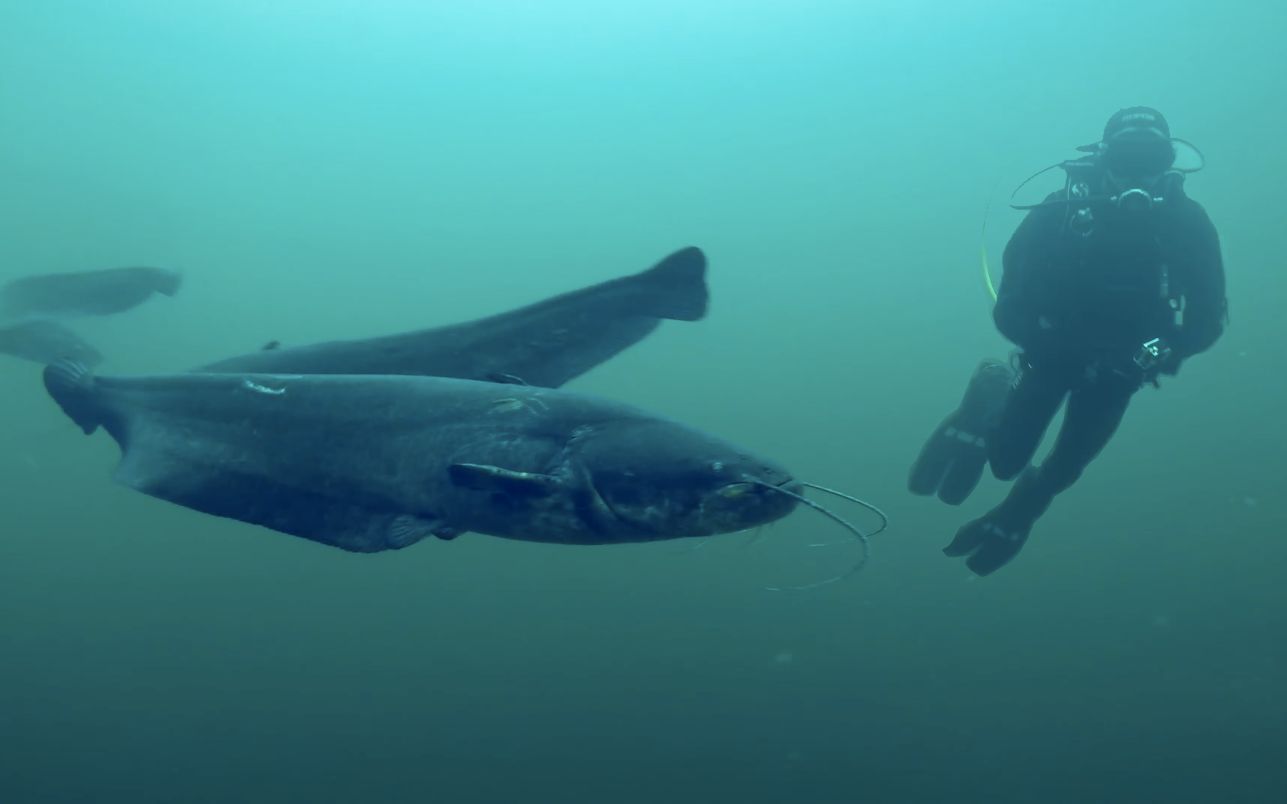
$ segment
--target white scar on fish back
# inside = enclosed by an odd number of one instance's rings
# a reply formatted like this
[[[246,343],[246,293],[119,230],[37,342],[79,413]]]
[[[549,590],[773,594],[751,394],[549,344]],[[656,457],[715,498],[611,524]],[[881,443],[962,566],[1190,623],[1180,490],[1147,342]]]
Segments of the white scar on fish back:
[[[243,386],[247,389],[258,393],[277,396],[278,395],[283,395],[287,392],[285,388],[274,389],[266,386],[255,383],[246,378],[243,382]]]

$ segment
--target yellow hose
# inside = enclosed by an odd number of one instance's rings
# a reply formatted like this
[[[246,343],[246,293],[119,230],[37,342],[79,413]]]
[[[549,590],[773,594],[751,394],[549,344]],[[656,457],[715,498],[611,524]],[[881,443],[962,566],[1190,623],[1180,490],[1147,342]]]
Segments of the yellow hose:
[[[996,190],[994,182],[993,192],[987,197],[980,232],[980,254],[983,280],[985,288],[994,304],[998,300],[998,294],[991,275],[986,244],[987,240],[987,227],[992,198]]]
[[[989,264],[986,245],[985,243],[981,243],[980,253],[983,278],[985,287],[993,302],[997,301],[998,295],[991,274]]]

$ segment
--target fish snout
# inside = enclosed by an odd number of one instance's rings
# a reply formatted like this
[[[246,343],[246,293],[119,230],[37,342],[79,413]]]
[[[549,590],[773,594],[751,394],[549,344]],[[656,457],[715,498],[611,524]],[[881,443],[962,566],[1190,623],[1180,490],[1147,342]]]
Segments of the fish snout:
[[[776,483],[750,477],[725,484],[717,489],[704,508],[707,516],[711,517],[711,529],[714,533],[741,529],[771,522],[789,514],[796,506],[802,489],[795,480],[787,476],[778,478]]]
[[[804,488],[801,483],[786,469],[770,465],[766,465],[758,468],[756,472],[746,477],[748,481],[774,487],[795,494],[803,494]]]
[[[799,481],[788,475],[783,479],[778,482],[772,484],[775,488],[780,489],[792,495],[803,495],[805,488]]]

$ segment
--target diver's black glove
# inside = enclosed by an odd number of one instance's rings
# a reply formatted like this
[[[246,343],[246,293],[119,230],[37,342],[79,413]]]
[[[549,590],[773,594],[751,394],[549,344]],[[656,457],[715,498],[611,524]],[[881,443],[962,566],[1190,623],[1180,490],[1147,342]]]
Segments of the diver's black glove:
[[[1160,367],[1170,360],[1173,354],[1173,350],[1165,340],[1159,337],[1148,340],[1137,351],[1133,359],[1135,363],[1141,370],[1148,372]]]

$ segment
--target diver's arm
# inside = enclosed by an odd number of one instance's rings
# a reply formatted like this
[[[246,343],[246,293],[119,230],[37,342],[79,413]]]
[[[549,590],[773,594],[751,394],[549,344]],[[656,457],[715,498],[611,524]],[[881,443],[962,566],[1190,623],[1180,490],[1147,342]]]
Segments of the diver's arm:
[[[1003,336],[1023,349],[1030,349],[1041,338],[1042,330],[1039,323],[1041,313],[1038,309],[1034,283],[1040,279],[1034,275],[1039,268],[1047,220],[1051,212],[1050,208],[1036,208],[1027,214],[1007,243],[1003,256],[1003,272],[993,312],[994,323]]]
[[[1182,323],[1176,335],[1173,347],[1178,362],[1209,349],[1222,334],[1226,317],[1225,278],[1218,233],[1204,210],[1194,202],[1194,212],[1186,228],[1192,237],[1187,258],[1189,262],[1185,292],[1185,305]]]

